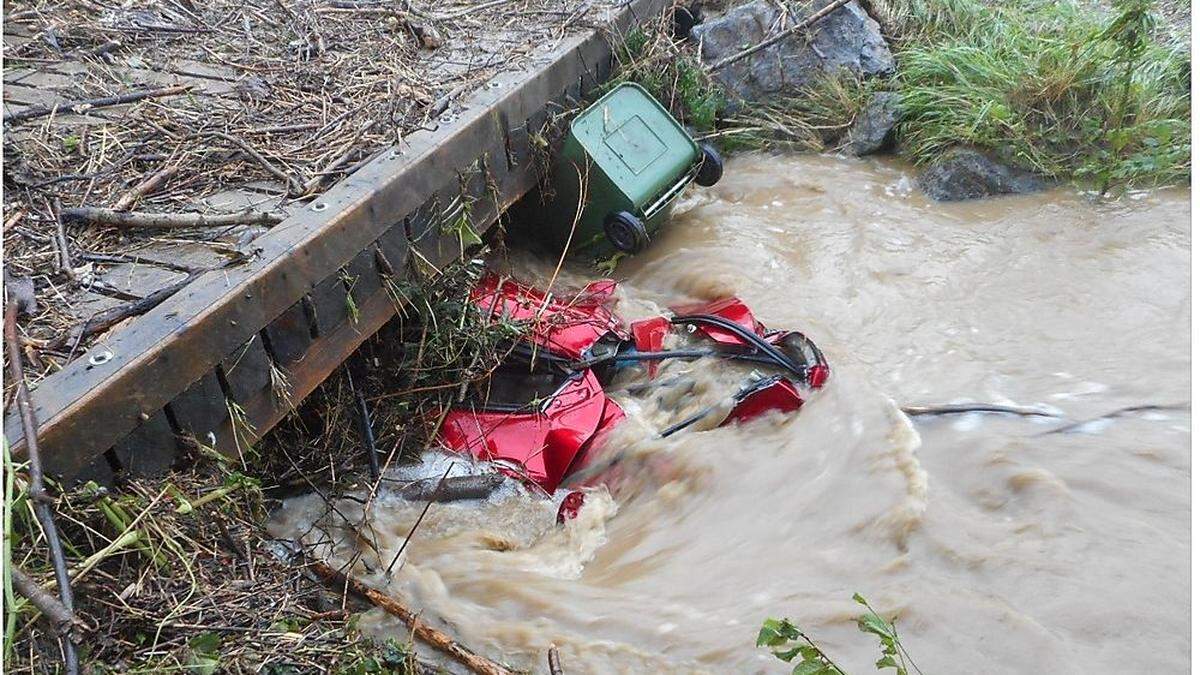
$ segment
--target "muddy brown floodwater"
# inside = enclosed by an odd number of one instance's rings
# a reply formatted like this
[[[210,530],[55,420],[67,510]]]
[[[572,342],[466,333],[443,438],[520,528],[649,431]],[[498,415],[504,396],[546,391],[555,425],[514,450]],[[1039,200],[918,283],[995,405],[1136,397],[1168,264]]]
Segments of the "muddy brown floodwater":
[[[1157,190],[1101,204],[1070,190],[949,205],[933,204],[913,188],[914,170],[901,164],[827,157],[747,155],[730,161],[721,185],[690,194],[650,249],[616,270],[625,283],[619,311],[634,318],[683,300],[736,292],[768,326],[804,330],[824,348],[834,370],[831,383],[797,414],[656,439],[653,433],[680,412],[660,399],[620,398],[630,417],[611,439],[608,451],[621,453],[623,479],[589,499],[580,518],[564,528],[553,526],[554,504],[510,496],[471,506],[435,506],[405,553],[404,566],[387,585],[370,553],[355,573],[423,609],[426,617],[497,660],[543,672],[546,646],[557,643],[566,673],[650,672],[783,673],[789,669],[753,645],[759,626],[767,616],[789,616],[850,673],[872,672],[877,647],[854,627],[853,592],[861,592],[882,612],[896,615],[905,646],[925,673],[1183,672],[1189,664],[1190,353],[1189,193]],[[1039,419],[977,414],[907,419],[898,407],[968,401],[1034,406],[1060,417]],[[391,558],[418,511],[384,492],[372,512],[384,558]],[[323,513],[318,500],[307,496],[288,503],[272,525],[280,535],[323,538],[306,525]],[[700,392],[734,366],[707,361],[670,366],[697,379]],[[338,542],[322,551],[342,562],[354,547],[327,515],[319,524]],[[1139,404],[1185,404],[1185,408],[1132,413],[1055,430]],[[548,264],[522,257],[509,262],[525,278],[545,281]],[[365,623],[376,635],[408,635],[400,624],[376,614]],[[582,283],[587,270],[565,270],[560,283]]]

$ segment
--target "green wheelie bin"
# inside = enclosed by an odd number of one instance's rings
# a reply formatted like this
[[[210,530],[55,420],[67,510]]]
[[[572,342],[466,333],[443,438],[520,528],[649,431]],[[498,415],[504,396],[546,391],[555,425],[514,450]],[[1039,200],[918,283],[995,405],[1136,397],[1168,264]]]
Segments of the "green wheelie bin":
[[[643,249],[669,216],[672,205],[690,181],[709,187],[720,179],[723,168],[721,157],[710,145],[697,143],[657,100],[636,83],[621,83],[575,117],[569,128],[551,178],[553,193],[546,212],[551,236],[560,249],[567,245],[573,254],[603,257],[615,251],[635,253]]]

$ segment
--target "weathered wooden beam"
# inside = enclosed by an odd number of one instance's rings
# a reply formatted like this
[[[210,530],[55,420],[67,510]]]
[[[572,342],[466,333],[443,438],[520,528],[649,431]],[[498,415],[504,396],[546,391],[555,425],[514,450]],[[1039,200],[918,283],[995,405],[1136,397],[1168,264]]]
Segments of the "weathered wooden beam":
[[[440,261],[461,247],[436,226],[418,241],[402,241],[398,233],[413,236],[413,218],[433,195],[465,187],[486,194],[471,194],[470,220],[478,232],[536,183],[538,170],[525,133],[552,106],[570,102],[611,67],[611,44],[635,23],[661,14],[667,0],[637,0],[614,11],[606,28],[564,40],[523,72],[501,74],[466,100],[456,118],[431,131],[417,132],[331,188],[303,211],[283,221],[255,241],[259,254],[241,265],[203,274],[174,296],[104,342],[114,358],[96,366],[81,357],[41,383],[32,396],[48,470],[70,477],[120,442],[138,426],[167,407],[191,425],[213,426],[209,409],[204,422],[194,420],[187,395],[204,378],[219,380],[219,367],[257,336],[262,336],[275,369],[286,374],[293,402],[299,401],[395,312],[379,275],[352,296],[359,315],[352,320],[342,287],[343,269],[365,270],[364,251],[376,260],[374,274],[383,275],[382,260],[400,274],[409,246],[432,247]],[[262,393],[238,402],[256,436],[266,432],[287,410]],[[16,455],[25,450],[21,429],[9,419],[4,430]],[[495,194],[478,169],[506,169],[494,177]],[[227,451],[229,434],[217,430],[217,445]],[[231,382],[224,383],[224,395],[236,399]],[[242,384],[257,391],[269,391],[269,387]],[[340,287],[341,309],[333,306]]]

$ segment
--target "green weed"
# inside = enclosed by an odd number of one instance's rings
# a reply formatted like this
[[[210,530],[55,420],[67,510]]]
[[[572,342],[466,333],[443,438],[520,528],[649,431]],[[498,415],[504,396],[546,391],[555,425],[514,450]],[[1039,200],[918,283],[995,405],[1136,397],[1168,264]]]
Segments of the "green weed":
[[[631,81],[637,83],[658,99],[680,122],[701,134],[713,131],[717,126],[719,113],[725,102],[722,92],[708,77],[694,58],[680,50],[679,46],[671,40],[668,33],[659,30],[649,31],[639,28],[632,31],[616,50],[618,76],[600,88],[602,93],[622,82]]]

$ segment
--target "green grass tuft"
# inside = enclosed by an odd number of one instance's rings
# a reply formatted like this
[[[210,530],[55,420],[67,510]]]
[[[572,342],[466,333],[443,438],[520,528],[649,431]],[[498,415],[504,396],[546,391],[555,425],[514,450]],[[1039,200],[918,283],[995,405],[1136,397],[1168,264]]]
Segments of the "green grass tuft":
[[[961,21],[962,17],[979,16],[983,5],[963,0],[946,2],[937,29],[913,36],[899,52],[897,81],[903,114],[899,135],[903,152],[919,164],[930,162],[954,145],[971,145],[994,152],[1004,160],[1058,179],[1074,180],[1106,190],[1113,184],[1154,185],[1186,183],[1190,176],[1190,68],[1186,47],[1156,36],[1155,19],[1139,1],[1127,2],[1106,16],[1071,2],[987,6],[987,20]],[[929,2],[920,2],[924,12],[935,12]]]

